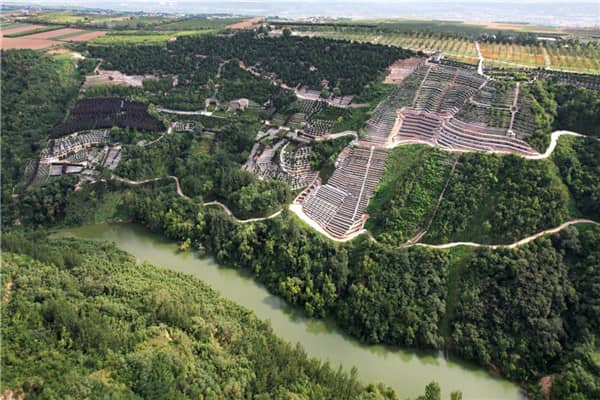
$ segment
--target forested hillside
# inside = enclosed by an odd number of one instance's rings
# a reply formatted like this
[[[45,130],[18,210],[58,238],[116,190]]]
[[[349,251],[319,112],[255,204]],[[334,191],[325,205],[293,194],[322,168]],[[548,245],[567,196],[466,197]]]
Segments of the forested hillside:
[[[342,399],[397,399],[395,393],[387,387],[360,384],[354,372],[340,371],[307,356],[303,350],[277,338],[267,323],[260,321],[249,311],[221,298],[204,283],[190,276],[161,269],[148,264],[136,264],[133,257],[111,245],[70,239],[49,240],[39,236],[33,246],[32,239],[14,233],[3,237],[2,312],[2,392],[23,393],[32,398],[113,398],[177,399],[190,398],[221,399],[255,398]]]
[[[261,177],[246,166],[266,147],[276,161],[286,146],[311,150],[304,160],[327,181],[339,154],[353,136],[297,144],[287,135],[319,118],[332,132],[351,129],[362,135],[367,118],[379,115],[374,106],[391,89],[380,81],[386,66],[413,53],[400,48],[285,35],[276,39],[243,31],[234,35],[182,36],[163,45],[74,45],[88,57],[78,70],[90,73],[100,58],[103,67],[131,74],[155,74],[135,87],[106,84],[82,87],[79,98],[118,96],[120,105],[129,100],[155,127],[128,125],[110,128],[116,119],[102,119],[112,142],[120,147],[116,169],[98,168],[92,182],[60,174],[19,191],[26,163],[35,158],[53,130],[77,116],[66,119],[83,80],[73,61],[32,51],[2,51],[2,219],[3,229],[2,386],[40,398],[257,398],[392,399],[396,396],[385,387],[360,384],[354,374],[339,372],[308,358],[303,351],[277,339],[268,326],[243,309],[221,299],[199,280],[140,264],[111,245],[63,239],[47,240],[39,229],[115,220],[133,221],[180,243],[181,251],[198,250],[212,255],[221,266],[246,270],[271,291],[314,318],[332,318],[348,333],[364,342],[438,351],[467,360],[526,386],[537,400],[539,378],[552,375],[555,383],[552,400],[600,398],[600,368],[598,363],[600,228],[573,227],[514,249],[435,249],[403,244],[418,235],[423,243],[466,241],[491,244],[510,243],[578,217],[600,221],[600,142],[593,138],[562,137],[552,157],[533,161],[509,154],[453,153],[419,145],[401,146],[389,151],[385,173],[369,206],[367,226],[375,240],[365,235],[345,244],[330,241],[286,209],[295,194],[276,168]],[[568,129],[598,137],[600,109],[597,92],[538,80],[522,89],[535,115],[535,133],[527,139],[539,151],[547,147],[551,130]],[[296,93],[273,82],[321,88],[324,79],[337,94],[356,94],[371,106],[339,108],[296,98]],[[83,100],[82,121],[91,122],[97,100]],[[252,100],[245,111],[228,109],[229,101],[243,96]],[[281,210],[276,218],[241,224],[238,219],[269,216]],[[176,113],[153,105],[196,111],[207,107],[202,113]],[[203,203],[218,200],[234,213],[233,217],[214,204]],[[223,103],[205,106],[206,98]]]
[[[555,162],[559,169],[561,177],[568,187],[576,203],[577,207],[582,214],[597,221],[600,220],[600,141],[592,139],[570,138],[563,138],[553,157]]]
[[[567,188],[558,175],[556,166],[549,160],[528,160],[518,157],[471,153],[461,156],[455,172],[451,176],[446,193],[425,240],[441,243],[456,241],[473,241],[483,243],[510,243],[539,231],[557,226],[568,219],[568,207],[569,196]]]
[[[379,240],[389,244],[399,244],[405,242],[420,232],[427,231],[422,241],[428,243],[444,243],[460,241],[473,241],[479,243],[511,243],[542,230],[555,227],[572,217],[596,218],[594,195],[597,191],[596,179],[598,175],[595,159],[598,145],[595,140],[587,146],[583,140],[568,141],[562,138],[555,159],[556,165],[550,160],[528,160],[514,156],[468,153],[459,156],[423,146],[400,147],[393,150],[386,168],[386,173],[369,208],[370,217],[367,226]],[[584,147],[586,152],[577,152]],[[443,192],[443,199],[438,203]],[[571,195],[574,199],[571,205]]]
[[[3,51],[1,59],[2,135],[2,215],[12,214],[10,197],[14,186],[21,182],[26,164],[37,155],[39,151],[45,144],[51,130],[65,118],[69,108],[73,104],[82,78],[71,60],[52,57],[46,54],[29,50]]]
[[[335,245],[302,226],[288,215],[249,226],[234,223],[220,211],[198,209],[186,211],[180,207],[174,208],[167,196],[148,188],[129,197],[136,220],[177,240],[198,240],[224,265],[251,270],[268,288],[293,304],[302,305],[308,315],[334,315],[346,330],[370,343],[402,344],[422,348],[447,348],[452,352],[489,367],[496,366],[504,376],[533,385],[543,375],[560,372],[577,345],[595,342],[599,320],[593,306],[597,293],[594,285],[600,240],[600,228],[578,230],[572,228],[550,238],[543,238],[516,250],[486,250],[468,251],[459,259],[447,251],[417,248],[399,248],[359,241],[346,245]],[[444,339],[441,326],[445,320],[451,321],[448,338]],[[169,218],[162,217],[170,206]]]
[[[600,332],[598,270],[600,263],[600,228],[581,230],[570,229],[548,238],[544,238],[516,250],[481,250],[468,260],[458,285],[458,299],[454,313],[450,316],[452,325],[451,346],[459,355],[495,366],[506,376],[526,382],[536,383],[540,376],[566,369],[566,375],[559,375],[559,379],[568,379],[554,398],[592,399],[600,394],[599,364],[590,361]],[[586,350],[575,348],[582,345]]]
[[[326,39],[298,37],[264,38],[257,37],[254,32],[241,32],[232,37],[208,35],[198,36],[183,36],[165,46],[139,46],[135,48],[128,46],[86,46],[92,56],[106,59],[106,68],[118,69],[126,73],[137,74],[160,72],[179,74],[181,81],[191,84],[206,83],[210,76],[215,74],[220,60],[237,59],[241,60],[248,66],[258,65],[261,72],[268,74],[273,73],[276,78],[293,87],[300,84],[319,89],[323,78],[338,87],[342,94],[359,94],[367,84],[376,80],[379,73],[397,59],[409,57],[413,52],[398,48]],[[205,68],[198,68],[201,63]]]

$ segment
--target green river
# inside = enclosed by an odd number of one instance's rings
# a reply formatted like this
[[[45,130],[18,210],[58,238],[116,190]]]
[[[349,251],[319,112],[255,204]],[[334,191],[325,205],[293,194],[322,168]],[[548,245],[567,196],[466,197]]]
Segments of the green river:
[[[365,345],[339,331],[331,321],[316,320],[304,318],[301,312],[290,306],[276,296],[270,294],[267,289],[242,271],[219,266],[210,258],[200,258],[192,253],[181,253],[177,251],[177,245],[134,224],[100,224],[62,230],[63,235],[92,239],[113,241],[122,249],[132,254],[140,260],[145,260],[163,267],[193,275],[208,283],[223,296],[254,311],[259,318],[270,321],[274,331],[278,336],[294,343],[299,341],[310,355],[328,361],[334,366],[341,365],[347,370],[356,365],[361,379],[367,382],[382,382],[394,388],[401,399],[409,396],[414,398],[423,393],[426,385],[434,379],[442,387],[442,399],[449,399],[451,390],[462,390],[464,400],[509,399],[524,399],[517,386],[505,380],[492,377],[484,370],[461,362],[450,361],[441,354],[429,354],[378,345]]]

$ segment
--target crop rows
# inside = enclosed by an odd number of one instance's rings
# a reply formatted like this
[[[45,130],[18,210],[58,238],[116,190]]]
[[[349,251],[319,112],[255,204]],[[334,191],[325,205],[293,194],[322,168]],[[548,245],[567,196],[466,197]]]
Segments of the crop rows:
[[[473,41],[465,39],[451,38],[441,38],[435,35],[422,33],[412,34],[378,33],[320,31],[322,32],[312,32],[311,35],[319,36],[336,39],[351,40],[359,42],[366,42],[387,45],[411,49],[417,51],[441,51],[449,55],[464,57],[477,57],[477,52]]]
[[[531,68],[546,67],[558,70],[591,73],[600,73],[600,46],[594,45],[545,45],[541,43],[537,45],[526,45],[482,42],[480,45],[486,66],[503,67],[527,67]],[[466,39],[454,38],[441,38],[437,35],[423,32],[414,34],[374,32],[330,31],[316,31],[309,34],[323,37],[394,46],[425,52],[442,51],[449,59],[472,64],[476,64],[478,56],[474,41]]]

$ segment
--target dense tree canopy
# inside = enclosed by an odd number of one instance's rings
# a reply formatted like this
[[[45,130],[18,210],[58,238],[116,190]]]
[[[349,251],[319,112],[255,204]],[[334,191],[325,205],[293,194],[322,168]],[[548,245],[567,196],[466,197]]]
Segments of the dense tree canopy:
[[[1,52],[1,101],[2,149],[2,212],[4,216],[12,214],[11,207],[13,203],[11,196],[14,185],[22,183],[25,166],[45,146],[52,128],[63,120],[69,107],[75,99],[81,79],[72,61],[53,58],[49,55],[29,50],[10,50]]]
[[[276,77],[291,86],[302,84],[319,89],[323,79],[329,81],[331,85],[339,87],[343,94],[356,94],[362,91],[365,85],[375,80],[381,72],[397,59],[409,57],[412,52],[400,48],[317,38],[295,37],[270,38],[258,37],[252,32],[239,32],[232,37],[210,35],[178,37],[176,41],[168,43],[167,47],[161,46],[87,46],[91,55],[106,60],[106,68],[118,69],[127,73],[165,73],[178,74],[181,81],[196,85],[206,83],[208,79],[215,76],[220,60],[239,59],[249,66],[259,65],[259,69],[264,73],[274,73]]]
[[[580,232],[570,229],[550,239],[545,238],[515,250],[480,250],[470,259],[462,274],[458,288],[459,297],[455,311],[451,317],[452,333],[452,346],[455,352],[466,358],[499,368],[503,375],[522,381],[536,381],[540,376],[557,370],[576,344],[592,341],[599,331],[600,319],[597,312],[598,282],[597,268],[600,264],[600,229],[596,228]]]
[[[308,357],[301,347],[294,347],[275,336],[270,327],[245,309],[221,298],[203,282],[183,274],[167,271],[148,264],[136,264],[134,258],[111,245],[68,239],[47,241],[39,237],[34,248],[30,239],[11,234],[3,239],[3,288],[10,283],[12,290],[4,293],[7,303],[2,308],[2,388],[40,398],[100,397],[162,399],[167,398],[194,398],[219,399],[291,397],[305,399],[396,399],[394,391],[380,385],[364,386],[358,382],[355,371],[349,373],[332,369],[329,365]],[[29,256],[10,252],[30,253]]]

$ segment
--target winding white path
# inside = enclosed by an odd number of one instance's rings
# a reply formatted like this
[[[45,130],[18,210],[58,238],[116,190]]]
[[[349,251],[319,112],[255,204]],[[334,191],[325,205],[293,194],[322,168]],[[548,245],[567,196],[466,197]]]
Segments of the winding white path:
[[[386,148],[391,149],[402,145],[419,144],[423,144],[443,150],[443,151],[459,153],[477,152],[482,153],[505,154],[512,154],[527,159],[538,160],[548,158],[553,152],[557,146],[558,140],[561,136],[569,136],[590,138],[600,140],[589,136],[570,131],[562,130],[551,132],[551,141],[545,152],[532,155],[525,155],[514,152],[493,150],[493,151],[468,150],[462,149],[453,149],[442,147],[428,141],[415,139],[398,141],[390,143],[390,141],[386,144]]]
[[[480,46],[478,41],[475,41],[475,45],[478,55],[478,62],[477,73],[480,75],[484,76],[483,67],[484,58],[483,57],[481,51]]]
[[[547,158],[552,154],[556,147],[560,136],[567,136],[584,137],[588,136],[581,134],[575,132],[562,130],[552,132],[551,136],[551,140],[550,144],[544,153],[542,154],[530,156],[524,156],[524,158],[531,159],[543,159]]]
[[[413,245],[424,247],[439,249],[446,249],[461,246],[495,249],[504,248],[512,249],[526,244],[545,235],[557,233],[571,225],[578,224],[591,224],[600,226],[600,222],[587,219],[573,219],[575,220],[568,221],[556,227],[542,231],[510,244],[483,244],[472,242],[455,242],[437,245],[421,243],[417,243]]]
[[[502,248],[507,248],[511,249],[528,243],[542,236],[559,232],[569,226],[576,224],[591,224],[600,226],[600,222],[588,219],[576,219],[566,222],[556,227],[542,231],[510,244],[484,244],[472,242],[454,242],[438,245],[422,243],[405,243],[403,247],[419,246],[437,249],[446,249],[461,246],[495,249]],[[312,228],[335,242],[341,243],[350,241],[362,234],[369,234],[371,240],[376,241],[365,228],[356,232],[343,239],[338,239],[333,237],[329,234],[319,225],[304,213],[300,204],[293,204],[289,205],[289,209]],[[227,206],[220,202],[216,201],[201,203],[205,206],[219,206],[237,223],[249,223],[267,220],[275,218],[283,212],[283,208],[268,216],[248,219],[240,219],[235,216]],[[190,200],[190,197],[184,194],[181,189],[178,177],[170,175],[163,177],[153,178],[137,181],[115,176],[111,179],[132,185],[140,185],[165,179],[172,179],[175,181],[177,194],[181,197]]]
[[[179,196],[188,200],[192,199],[183,193],[178,177],[171,175],[163,177],[153,178],[137,181],[117,176],[113,176],[112,179],[121,182],[131,185],[141,185],[166,179],[173,179],[176,184],[176,191]],[[277,217],[282,213],[283,209],[281,209],[270,215],[265,217],[261,217],[246,219],[241,219],[237,218],[227,206],[218,201],[212,201],[208,202],[202,203],[203,206],[217,206],[222,208],[228,216],[230,216],[236,223],[247,223],[263,221]]]
[[[157,107],[157,111],[160,112],[172,114],[185,115],[199,115],[210,116],[216,118],[224,118],[224,117],[213,115],[213,113],[208,111],[201,110],[195,111],[177,110],[160,107]]]

